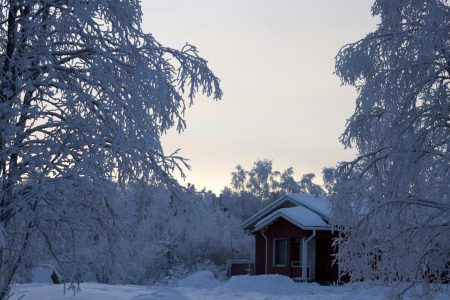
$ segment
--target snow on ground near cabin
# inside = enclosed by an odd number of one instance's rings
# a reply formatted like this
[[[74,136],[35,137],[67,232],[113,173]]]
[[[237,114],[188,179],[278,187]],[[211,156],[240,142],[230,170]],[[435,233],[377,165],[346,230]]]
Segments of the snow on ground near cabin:
[[[312,300],[358,299],[362,300],[371,299],[383,299],[392,294],[392,289],[381,284],[369,283],[349,284],[341,286],[323,286],[313,283],[295,283],[286,277],[277,275],[249,276],[236,276],[225,282],[218,282],[207,270],[192,275],[182,280],[175,286],[158,287],[154,286],[112,285],[93,283],[82,283],[80,292],[73,296],[73,292],[67,292],[65,297],[63,293],[63,285],[37,284],[21,284],[14,286],[12,300],[16,300],[24,295],[23,300],[38,300],[42,299],[49,300],[65,300],[69,299],[80,300],[190,300],[207,300],[212,299],[223,300],[227,299],[246,300],[266,300],[270,299],[291,300],[297,299]],[[438,295],[437,300],[450,299],[449,292]],[[405,298],[412,299],[412,297]]]

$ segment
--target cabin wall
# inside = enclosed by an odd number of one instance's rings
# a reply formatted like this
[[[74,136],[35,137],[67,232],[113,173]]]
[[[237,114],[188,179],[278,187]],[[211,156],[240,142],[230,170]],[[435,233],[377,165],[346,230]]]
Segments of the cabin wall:
[[[313,230],[304,230],[291,223],[283,218],[279,218],[267,227],[263,234],[267,237],[267,274],[279,274],[291,277],[301,277],[302,272],[301,268],[296,268],[291,266],[291,262],[295,256],[298,260],[299,255],[292,253],[292,249],[298,249],[293,245],[295,237],[300,239],[300,250],[301,248],[301,238],[307,239],[313,234]],[[333,251],[331,247],[331,239],[334,237],[331,231],[316,230],[316,238],[312,239],[308,244],[308,253],[309,277],[311,280],[328,281],[338,281],[337,266],[331,266]],[[266,242],[261,231],[254,232],[255,240],[255,275],[265,274],[265,268],[266,256],[265,258]],[[287,261],[285,266],[274,266],[274,239],[287,239]],[[301,255],[299,259],[301,262]]]
[[[268,265],[267,270],[269,274],[279,274],[291,277],[299,277],[301,273],[301,268],[292,268],[291,265],[292,258],[294,255],[291,251],[293,238],[307,238],[312,234],[312,230],[304,230],[281,218],[272,223],[265,232],[268,239]],[[287,262],[285,266],[274,266],[274,239],[283,239],[287,239]]]
[[[265,240],[260,231],[259,231],[255,233],[255,267],[254,272],[255,270],[255,275],[260,275],[265,274]]]
[[[331,264],[334,259],[335,250],[332,245],[332,239],[336,237],[336,234],[334,234],[330,231],[321,231],[317,234],[316,245],[316,275],[316,281],[323,282],[338,281],[338,266],[335,264]]]

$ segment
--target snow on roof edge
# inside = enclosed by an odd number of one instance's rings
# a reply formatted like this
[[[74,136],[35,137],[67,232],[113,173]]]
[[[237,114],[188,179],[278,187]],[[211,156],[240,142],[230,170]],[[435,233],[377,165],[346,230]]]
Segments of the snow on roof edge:
[[[303,229],[312,229],[331,230],[331,228],[322,217],[321,215],[312,210],[307,207],[302,206],[298,206],[298,207],[278,209],[255,224],[253,231],[257,231],[265,227],[270,224],[277,219],[281,217]]]
[[[277,206],[281,205],[287,201],[290,201],[298,205],[301,205],[313,211],[319,215],[328,222],[330,218],[330,210],[328,206],[328,199],[324,197],[316,195],[312,195],[301,193],[290,193],[292,194],[287,194],[281,197],[272,203],[262,209],[242,223],[241,226],[244,230],[254,230],[252,227],[258,223],[258,218],[263,219],[265,214],[270,215],[269,211]]]
[[[299,204],[304,206],[315,212],[321,216],[328,221],[329,221],[331,212],[329,205],[328,198],[322,196],[314,195],[310,195],[301,193],[298,193],[294,194],[289,194],[288,197],[289,197],[293,200]]]
[[[288,194],[281,197],[267,206],[262,209],[245,221],[241,224],[241,227],[245,229],[250,225],[261,215],[262,215],[268,211],[269,211],[278,205],[282,204],[286,199],[289,199]]]

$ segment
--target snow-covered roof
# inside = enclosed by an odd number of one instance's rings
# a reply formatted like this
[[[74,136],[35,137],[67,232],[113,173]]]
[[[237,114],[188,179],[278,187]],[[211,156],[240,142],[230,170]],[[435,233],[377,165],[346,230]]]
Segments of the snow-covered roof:
[[[265,227],[270,224],[277,219],[281,217],[303,229],[329,229],[329,225],[320,215],[308,208],[300,205],[300,206],[288,208],[282,208],[277,210],[256,223],[254,230],[259,230]]]
[[[324,197],[317,196],[304,194],[290,194],[287,196],[293,199],[298,203],[314,211],[319,214],[326,219],[329,220],[329,219],[331,212],[329,205],[328,199]]]
[[[318,226],[300,226],[303,227],[322,227],[325,222],[325,227],[329,228],[328,222],[330,215],[330,210],[327,198],[318,196],[299,193],[297,194],[289,194],[280,198],[264,208],[243,223],[242,227],[247,230],[256,230],[256,225],[267,219],[271,216],[276,218],[280,217],[296,219],[301,215],[311,220],[314,218],[317,222],[310,222],[310,224],[315,224]],[[305,209],[299,209],[291,211],[288,209],[302,207]],[[289,204],[295,207],[285,208],[283,207]],[[311,212],[309,213],[300,213],[300,211],[307,211]],[[323,223],[318,222],[316,218],[320,218]],[[311,213],[316,216],[312,217]],[[311,217],[307,217],[308,214]],[[304,221],[305,224],[308,221]],[[301,225],[301,222],[297,223]]]

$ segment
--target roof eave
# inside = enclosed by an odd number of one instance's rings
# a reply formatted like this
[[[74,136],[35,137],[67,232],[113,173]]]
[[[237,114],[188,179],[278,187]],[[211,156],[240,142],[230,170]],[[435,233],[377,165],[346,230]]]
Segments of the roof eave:
[[[286,220],[302,229],[307,230],[332,230],[330,226],[325,226],[327,227],[321,226],[306,226],[294,220],[282,213],[278,213],[261,224],[253,229],[252,232],[260,231],[262,229],[270,225],[271,224],[280,217],[285,219]]]
[[[245,230],[252,230],[251,225],[256,224],[255,220],[257,220],[259,216],[263,215],[268,211],[274,207],[282,203],[287,199],[287,198],[296,202],[298,202],[296,200],[291,198],[292,197],[287,197],[290,195],[284,195],[279,199],[270,204],[261,210],[245,221],[241,224],[241,228]]]

